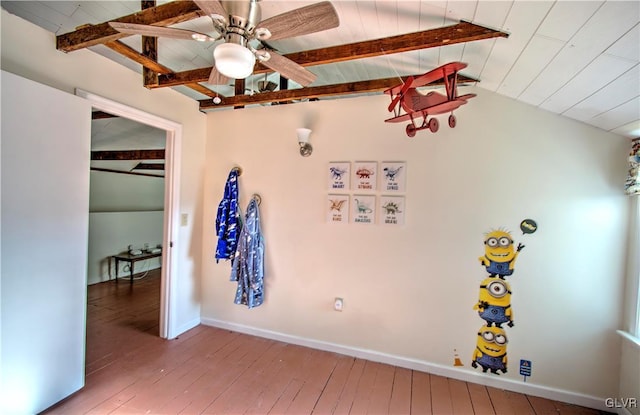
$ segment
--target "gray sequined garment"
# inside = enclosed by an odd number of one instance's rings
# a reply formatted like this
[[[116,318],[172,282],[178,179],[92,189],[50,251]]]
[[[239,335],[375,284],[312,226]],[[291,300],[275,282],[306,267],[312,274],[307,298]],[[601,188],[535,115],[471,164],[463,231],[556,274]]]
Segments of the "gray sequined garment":
[[[260,218],[257,201],[252,198],[248,205],[244,223],[239,238],[236,256],[233,261],[231,277],[231,281],[237,281],[238,285],[235,298],[235,303],[247,305],[250,308],[256,307],[262,304],[264,300],[264,286],[263,282],[264,274],[264,240],[261,233]]]

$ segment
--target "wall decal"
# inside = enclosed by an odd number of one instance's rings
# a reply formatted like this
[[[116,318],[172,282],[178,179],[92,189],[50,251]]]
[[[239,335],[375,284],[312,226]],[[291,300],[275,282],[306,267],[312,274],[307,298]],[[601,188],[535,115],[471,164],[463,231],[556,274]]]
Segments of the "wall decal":
[[[537,224],[534,220],[530,219],[524,219],[520,224],[520,228],[523,233],[523,235],[526,234],[531,234],[536,232],[537,228]]]
[[[478,259],[489,274],[480,284],[478,301],[472,308],[478,312],[479,317],[485,321],[485,325],[478,331],[476,349],[473,354],[472,363],[473,368],[482,367],[484,373],[489,371],[493,374],[507,373],[507,337],[502,325],[506,323],[508,327],[514,327],[514,319],[511,304],[511,298],[512,292],[510,284],[504,279],[514,273],[515,261],[519,253],[525,247],[520,242],[514,250],[514,242],[510,233],[503,229],[498,229],[486,233],[484,238],[485,254]],[[519,225],[523,235],[535,233],[538,227],[537,223],[532,219],[523,219]],[[525,374],[525,382],[530,373],[531,361],[521,361],[520,373],[526,372],[528,364],[528,374]]]
[[[628,161],[629,168],[624,187],[627,195],[640,195],[640,138],[636,138],[631,141],[632,147],[629,154]]]
[[[375,220],[375,196],[371,195],[353,195],[352,199],[351,208],[351,212],[352,222],[357,223],[369,224],[373,224]]]
[[[406,172],[406,162],[381,162],[381,179],[382,181],[381,190],[389,192],[405,192]]]
[[[526,382],[527,378],[527,377],[531,376],[532,366],[532,362],[529,360],[520,359],[520,375],[524,376],[524,382]]]
[[[381,223],[389,225],[404,225],[404,216],[405,204],[404,197],[398,196],[381,196],[378,206],[380,207],[380,219]]]
[[[486,321],[486,325],[489,327],[493,325],[497,327],[501,328],[503,323],[507,323],[510,328],[514,326],[512,310],[511,309],[511,288],[507,282],[499,278],[489,277],[482,281],[480,285],[479,299],[473,309],[478,311],[479,316]]]
[[[354,190],[376,190],[377,172],[377,162],[372,161],[368,162],[354,162],[352,175],[353,187]]]
[[[462,362],[456,349],[454,349],[454,362],[453,366],[464,366],[464,364]]]
[[[328,186],[330,190],[349,190],[350,170],[350,162],[330,162],[328,168]]]
[[[514,241],[510,233],[504,230],[493,230],[486,235],[484,243],[485,245],[485,255],[478,258],[482,266],[484,266],[491,276],[502,278],[512,275],[514,271],[515,261],[519,253],[525,246],[519,243],[515,251],[513,245]]]
[[[327,221],[331,223],[347,223],[349,219],[349,195],[329,194],[327,198],[328,211],[327,214]]]
[[[502,328],[482,326],[478,332],[476,349],[473,354],[472,367],[476,368],[481,365],[484,374],[489,370],[494,374],[500,374],[497,372],[507,373],[507,337],[505,332]]]

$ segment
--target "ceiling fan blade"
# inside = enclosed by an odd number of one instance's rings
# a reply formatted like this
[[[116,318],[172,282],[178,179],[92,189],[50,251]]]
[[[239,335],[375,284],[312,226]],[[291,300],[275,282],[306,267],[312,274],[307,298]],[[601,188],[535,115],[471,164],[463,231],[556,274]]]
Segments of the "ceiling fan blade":
[[[217,39],[205,34],[193,31],[167,27],[147,25],[129,23],[109,22],[109,25],[119,32],[128,34],[158,37],[164,37],[178,39],[198,40],[205,41],[214,41]]]
[[[289,11],[264,20],[256,27],[268,29],[272,33],[268,40],[275,40],[304,35],[330,29],[339,26],[339,19],[334,7],[329,1],[325,1]]]
[[[260,92],[273,92],[276,88],[278,85],[275,83],[271,81],[259,81],[258,84],[258,88]]]
[[[218,71],[214,64],[210,73],[210,74],[209,78],[207,82],[212,85],[226,85],[229,80],[229,78],[222,74]]]
[[[270,59],[260,62],[265,66],[279,73],[284,77],[292,80],[303,86],[307,86],[316,80],[316,75],[295,62],[287,58],[272,51],[269,51]]]
[[[208,15],[218,15],[223,17],[226,23],[228,20],[228,13],[222,5],[219,0],[194,0],[194,3],[204,12]]]

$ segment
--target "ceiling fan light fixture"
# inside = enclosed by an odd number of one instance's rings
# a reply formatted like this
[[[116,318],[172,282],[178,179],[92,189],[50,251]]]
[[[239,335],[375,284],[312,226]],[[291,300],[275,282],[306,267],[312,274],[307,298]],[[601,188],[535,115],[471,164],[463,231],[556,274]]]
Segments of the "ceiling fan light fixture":
[[[245,47],[235,43],[224,43],[219,45],[215,48],[213,53],[215,62],[216,69],[222,74],[230,78],[239,79],[244,79],[253,73],[256,58],[252,52]]]

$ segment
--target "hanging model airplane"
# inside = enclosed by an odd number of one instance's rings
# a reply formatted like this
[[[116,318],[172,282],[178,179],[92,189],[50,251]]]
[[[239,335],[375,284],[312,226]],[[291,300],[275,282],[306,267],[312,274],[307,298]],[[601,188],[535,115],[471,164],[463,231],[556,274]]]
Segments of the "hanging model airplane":
[[[453,114],[454,110],[467,103],[468,99],[473,98],[476,94],[457,95],[457,76],[459,71],[468,66],[464,62],[451,62],[415,78],[411,76],[403,83],[383,91],[391,96],[391,102],[387,109],[396,116],[384,121],[394,123],[410,120],[410,122],[406,127],[406,134],[410,137],[415,137],[416,131],[427,129],[434,133],[438,131],[439,123],[437,119],[432,116],[451,112],[448,121],[449,127],[454,128],[456,124],[456,118]],[[446,91],[446,96],[436,91],[432,91],[425,94],[420,93],[417,88],[433,83],[443,79]]]

